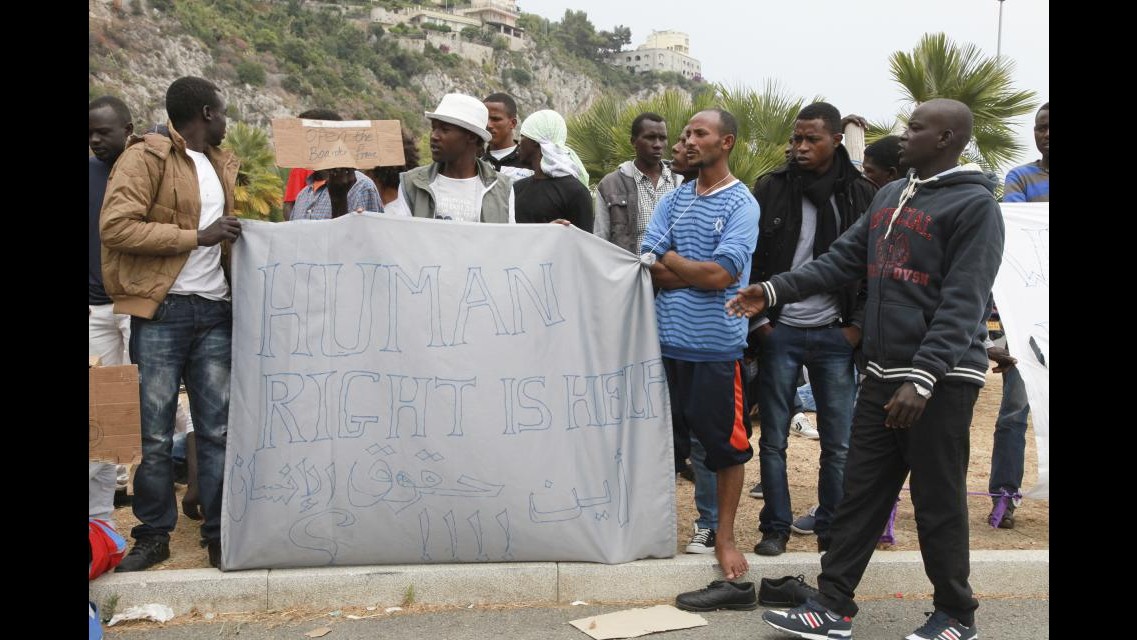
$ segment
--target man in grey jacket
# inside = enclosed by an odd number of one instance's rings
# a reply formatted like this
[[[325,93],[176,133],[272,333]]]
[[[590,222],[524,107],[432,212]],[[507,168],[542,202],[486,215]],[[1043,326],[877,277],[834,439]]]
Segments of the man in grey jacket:
[[[668,165],[661,160],[667,147],[667,128],[663,117],[655,113],[645,111],[634,119],[631,128],[631,142],[636,152],[636,159],[625,162],[602,179],[597,187],[593,233],[633,253],[638,253],[644,232],[658,202],[682,182],[682,177],[673,173]]]
[[[972,640],[978,636],[974,615],[978,604],[969,585],[969,547],[966,492],[970,424],[977,396],[988,368],[985,320],[990,310],[990,288],[1000,265],[1004,242],[1004,227],[991,182],[976,165],[956,166],[971,135],[974,117],[964,103],[935,98],[914,109],[901,140],[901,159],[912,168],[906,180],[893,181],[878,192],[867,212],[818,259],[742,290],[725,304],[729,314],[751,316],[770,306],[793,302],[868,276],[863,346],[868,361],[854,416],[842,498],[832,524],[830,550],[822,556],[819,594],[794,610],[765,612],[763,619],[773,627],[802,638],[852,637],[852,617],[858,612],[853,596],[908,472],[924,569],[934,587],[934,613],[905,640],[955,639]]]
[[[511,178],[494,170],[493,166],[478,157],[481,144],[491,139],[487,129],[488,111],[482,101],[467,95],[452,93],[444,96],[436,110],[425,114],[431,123],[430,149],[433,163],[402,173],[398,198],[386,207],[386,212],[399,215],[471,222],[515,223],[514,196]]]

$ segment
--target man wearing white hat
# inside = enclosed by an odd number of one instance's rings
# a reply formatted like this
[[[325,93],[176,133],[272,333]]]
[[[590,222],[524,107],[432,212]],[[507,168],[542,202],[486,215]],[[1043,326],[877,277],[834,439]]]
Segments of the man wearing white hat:
[[[483,102],[471,96],[453,93],[444,96],[435,112],[425,112],[431,123],[430,144],[432,163],[401,174],[399,197],[386,208],[420,217],[473,222],[515,223],[514,198],[511,178],[498,172],[488,163],[478,158],[482,144],[492,138],[487,130],[488,111]]]

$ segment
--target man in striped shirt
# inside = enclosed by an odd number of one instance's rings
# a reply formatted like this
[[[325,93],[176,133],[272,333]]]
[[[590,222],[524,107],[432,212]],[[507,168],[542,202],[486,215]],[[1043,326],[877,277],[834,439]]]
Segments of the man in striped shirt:
[[[692,433],[706,451],[705,466],[716,474],[720,531],[714,544],[715,554],[726,580],[741,578],[748,570],[748,564],[734,542],[734,521],[743,482],[743,466],[753,455],[745,427],[746,416],[740,362],[746,339],[746,320],[727,317],[722,303],[737,293],[739,281],[748,281],[753,251],[757,241],[759,206],[747,188],[729,173],[728,157],[735,144],[738,123],[728,111],[710,108],[696,114],[689,120],[686,153],[690,165],[700,171],[697,179],[667,194],[659,203],[644,234],[641,249],[651,266],[652,281],[661,290],[656,300],[662,356],[668,380],[674,426],[679,433]]]
[[[1037,147],[1042,155],[1041,159],[1012,169],[1008,174],[1005,181],[1003,202],[1049,202],[1049,105],[1047,101],[1037,112],[1034,133]]]

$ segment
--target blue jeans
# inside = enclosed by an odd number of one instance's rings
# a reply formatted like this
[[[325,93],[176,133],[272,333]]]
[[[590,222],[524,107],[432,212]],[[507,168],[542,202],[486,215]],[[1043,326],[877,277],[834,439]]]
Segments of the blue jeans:
[[[690,458],[695,477],[695,486],[694,497],[697,510],[699,514],[696,524],[699,528],[718,530],[717,474],[706,467],[704,462],[706,455],[705,449],[699,440],[692,434],[690,438],[691,447]]]
[[[139,368],[142,444],[142,461],[135,474],[133,512],[140,522],[130,533],[135,539],[158,538],[167,540],[177,521],[177,507],[173,477],[172,451],[179,383],[184,380],[194,421],[197,451],[199,492],[205,518],[201,533],[204,540],[218,540],[220,536],[222,485],[230,391],[232,310],[230,302],[209,300],[201,297],[170,294],[161,304],[152,320],[133,317],[130,344],[131,359]]]
[[[1023,479],[1027,423],[1029,407],[1025,385],[1017,367],[1012,367],[1003,373],[1003,393],[998,417],[996,422],[988,491],[993,494],[999,493],[1004,488],[1013,494],[1019,490]]]
[[[789,424],[797,395],[796,390],[799,369],[803,366],[807,368],[817,408],[817,421],[821,450],[815,530],[820,538],[825,538],[843,493],[843,475],[848,449],[856,387],[852,348],[839,327],[817,328],[799,328],[779,323],[759,346],[758,400],[761,422],[759,445],[760,473],[764,495],[764,504],[759,517],[759,528],[762,533],[782,533],[788,535],[793,517],[786,468],[786,452]]]

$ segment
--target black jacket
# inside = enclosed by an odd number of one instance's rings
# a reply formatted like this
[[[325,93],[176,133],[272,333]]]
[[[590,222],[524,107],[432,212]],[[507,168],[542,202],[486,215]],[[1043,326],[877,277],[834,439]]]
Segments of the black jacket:
[[[760,177],[754,186],[753,193],[760,206],[759,236],[753,260],[750,282],[754,283],[768,280],[775,275],[791,270],[802,224],[802,204],[803,192],[800,169],[795,166],[786,165]],[[877,191],[876,186],[861,174],[852,162],[844,145],[837,147],[834,162],[838,164],[841,173],[834,187],[835,200],[840,220],[839,235],[848,230],[865,213]],[[839,289],[838,294],[842,324],[860,324],[863,313],[863,282],[852,282]],[[766,311],[766,317],[775,322],[780,311],[776,308]]]
[[[511,152],[500,160],[494,157],[488,148],[481,159],[491,164],[496,171],[500,171],[503,166],[523,168],[529,168],[521,162],[519,154],[519,146],[515,146]]]
[[[983,386],[988,365],[984,343],[992,283],[1001,263],[1005,234],[1002,214],[993,196],[994,184],[972,165],[920,184],[898,215],[894,216],[906,180],[897,180],[883,187],[872,202],[870,210],[821,257],[763,284],[769,306],[796,301],[868,277],[862,346],[868,362],[864,372],[878,379],[916,382],[929,389],[944,378]]]

